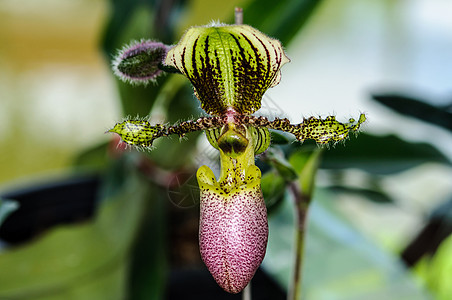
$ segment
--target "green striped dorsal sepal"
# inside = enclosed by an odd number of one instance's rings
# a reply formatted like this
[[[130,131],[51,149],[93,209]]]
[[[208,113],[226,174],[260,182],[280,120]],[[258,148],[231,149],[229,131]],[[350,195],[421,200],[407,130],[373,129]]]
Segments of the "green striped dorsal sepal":
[[[238,114],[252,114],[261,107],[261,99],[267,89],[278,84],[281,76],[280,67],[290,61],[285,54],[280,42],[267,36],[261,32],[248,25],[231,25],[218,24],[210,26],[193,27],[185,33],[178,44],[169,51],[166,57],[165,64],[176,68],[190,80],[194,87],[195,93],[201,103],[202,108],[208,113],[214,115],[224,115],[228,108],[233,108]]]

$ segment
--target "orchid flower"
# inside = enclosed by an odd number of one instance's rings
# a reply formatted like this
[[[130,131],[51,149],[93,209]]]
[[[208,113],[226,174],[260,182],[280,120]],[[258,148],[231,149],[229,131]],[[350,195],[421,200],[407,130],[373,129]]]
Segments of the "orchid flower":
[[[347,138],[350,132],[357,131],[366,118],[362,113],[357,121],[350,119],[348,123],[339,123],[333,115],[324,119],[311,117],[298,124],[291,124],[288,119],[269,120],[265,117],[258,117],[253,114],[260,109],[262,97],[268,88],[276,86],[281,78],[281,67],[290,61],[286,55],[280,42],[247,25],[228,25],[215,23],[207,26],[193,27],[186,31],[177,45],[172,47],[151,41],[140,41],[125,47],[116,58],[114,64],[114,72],[126,82],[137,83],[152,82],[163,70],[181,73],[190,81],[194,88],[194,92],[207,116],[170,126],[159,124],[152,125],[152,120],[126,120],[116,124],[109,132],[118,133],[123,142],[141,149],[150,149],[155,139],[173,134],[183,136],[189,132],[203,130],[212,146],[220,152],[221,170],[218,180],[208,166],[201,166],[196,173],[200,191],[200,211],[199,244],[202,259],[218,284],[227,292],[237,293],[244,289],[263,260],[266,251],[268,232],[267,213],[261,189],[261,172],[255,164],[255,156],[265,151],[271,143],[269,129],[279,130],[293,134],[300,143],[309,138],[320,144],[336,143]]]

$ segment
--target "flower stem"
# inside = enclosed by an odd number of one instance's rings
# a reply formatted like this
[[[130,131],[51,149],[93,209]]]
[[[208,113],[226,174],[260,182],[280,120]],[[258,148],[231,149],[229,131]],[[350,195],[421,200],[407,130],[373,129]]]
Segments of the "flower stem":
[[[301,151],[292,155],[290,162],[298,174],[298,181],[292,182],[290,183],[289,188],[294,198],[295,212],[296,213],[295,220],[296,224],[295,231],[296,235],[295,246],[295,257],[293,277],[289,291],[288,298],[290,300],[298,300],[302,298],[302,272],[304,253],[304,241],[306,230],[306,222],[308,210],[310,204],[314,193],[315,179],[320,162],[322,150],[319,148],[311,152]]]
[[[299,186],[295,182],[290,185],[290,189],[293,195],[296,208],[296,226],[295,231],[296,236],[295,245],[295,259],[294,270],[293,274],[292,285],[289,292],[288,299],[293,300],[301,299],[301,294],[302,272],[304,252],[304,241],[305,233],[306,225],[305,227],[308,208],[311,199],[309,195],[304,195],[300,190]]]
[[[242,293],[242,300],[251,300],[251,280],[246,287],[244,289]]]
[[[235,10],[235,24],[238,25],[242,25],[243,23],[243,9],[240,7],[236,7]]]

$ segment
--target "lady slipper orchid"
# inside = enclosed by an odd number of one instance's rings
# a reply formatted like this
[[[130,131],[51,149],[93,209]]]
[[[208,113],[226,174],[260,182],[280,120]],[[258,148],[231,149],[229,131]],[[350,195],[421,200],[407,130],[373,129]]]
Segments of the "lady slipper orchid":
[[[192,84],[203,109],[210,115],[191,121],[186,121],[174,126],[152,125],[148,120],[127,120],[115,125],[109,132],[117,133],[125,143],[141,148],[150,148],[156,138],[176,134],[180,136],[193,131],[204,130],[209,141],[220,153],[221,169],[218,181],[208,166],[201,166],[196,174],[200,190],[200,214],[199,241],[201,257],[218,284],[227,292],[239,293],[249,282],[265,256],[268,235],[267,214],[261,188],[261,172],[254,162],[255,156],[265,151],[271,143],[269,129],[280,130],[293,134],[297,140],[313,139],[319,144],[341,141],[348,137],[350,131],[357,131],[366,118],[362,113],[358,121],[351,119],[349,123],[341,124],[332,116],[323,119],[311,117],[298,124],[290,124],[289,119],[271,119],[251,115],[261,108],[262,97],[267,89],[278,84],[281,77],[281,67],[289,61],[280,42],[267,36],[256,29],[246,25],[212,24],[208,26],[193,27],[184,34],[179,43],[168,51],[164,44],[142,41],[138,47],[134,44],[133,51],[124,50],[115,61],[115,66],[127,66],[119,71],[115,69],[116,74],[134,70],[155,70],[158,64],[164,71],[173,70],[186,76]],[[122,75],[128,83],[142,76],[138,73]],[[136,83],[141,83],[147,78],[154,79],[158,74],[145,73]],[[162,65],[148,58],[158,57],[167,52]]]

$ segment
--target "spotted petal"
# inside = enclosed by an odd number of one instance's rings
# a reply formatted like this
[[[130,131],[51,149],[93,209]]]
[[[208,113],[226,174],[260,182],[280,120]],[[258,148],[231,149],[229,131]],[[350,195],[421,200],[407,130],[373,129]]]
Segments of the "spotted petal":
[[[140,120],[127,120],[122,122],[118,123],[111,129],[106,132],[116,133],[120,136],[122,141],[132,146],[142,149],[151,147],[154,140],[159,137],[165,135],[165,126],[158,124],[152,127],[148,121]]]
[[[306,119],[301,124],[290,124],[290,122],[287,118],[283,119],[276,118],[275,120],[271,121],[264,117],[246,116],[242,116],[241,122],[252,126],[268,128],[292,133],[298,140],[302,142],[307,139],[311,139],[315,141],[319,144],[327,144],[331,142],[335,143],[344,140],[349,136],[350,132],[357,132],[362,124],[366,121],[366,114],[361,114],[358,120],[351,118],[349,119],[349,123],[339,123],[334,116],[329,116],[324,119],[313,117]]]
[[[252,114],[261,107],[261,99],[267,89],[278,84],[280,79],[280,68],[289,61],[284,52],[280,42],[267,36],[259,31],[247,25],[217,25],[212,26],[194,27],[187,31],[176,46],[169,51],[166,57],[165,64],[176,68],[190,80],[194,87],[195,93],[200,101],[202,107],[207,113],[215,115],[223,115],[229,107],[241,114]]]

